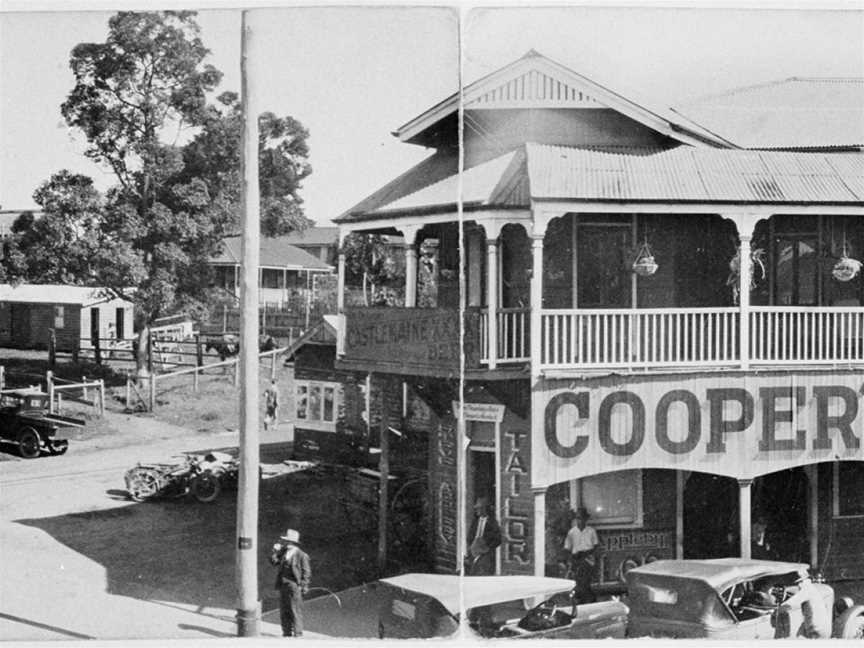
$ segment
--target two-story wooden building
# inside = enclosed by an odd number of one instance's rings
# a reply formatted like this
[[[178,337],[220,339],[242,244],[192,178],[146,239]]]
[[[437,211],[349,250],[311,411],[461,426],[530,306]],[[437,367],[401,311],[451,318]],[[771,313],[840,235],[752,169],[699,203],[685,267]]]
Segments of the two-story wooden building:
[[[588,507],[604,548],[600,579],[614,582],[629,566],[660,557],[750,555],[752,516],[765,516],[777,558],[808,561],[833,579],[864,577],[864,371],[864,285],[858,261],[864,257],[864,81],[797,79],[740,90],[674,111],[637,102],[532,51],[426,111],[395,131],[402,142],[433,148],[435,153],[335,220],[343,238],[353,231],[403,235],[406,247],[405,308],[341,310],[337,367],[370,372],[402,406],[388,412],[402,432],[428,438],[435,550],[440,568],[453,568],[462,552],[464,504],[478,494],[492,495],[505,537],[497,561],[501,573],[555,573],[570,508]],[[460,126],[464,156],[460,174]]]

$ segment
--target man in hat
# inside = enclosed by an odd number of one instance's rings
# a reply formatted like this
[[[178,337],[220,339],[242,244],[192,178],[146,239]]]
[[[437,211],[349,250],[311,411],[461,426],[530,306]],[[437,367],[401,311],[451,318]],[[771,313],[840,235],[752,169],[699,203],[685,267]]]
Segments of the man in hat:
[[[491,511],[489,499],[485,497],[480,497],[475,501],[474,508],[475,517],[468,532],[468,554],[465,559],[465,575],[493,575],[495,571],[495,550],[501,543],[501,532],[500,527]]]
[[[283,636],[302,636],[303,632],[302,621],[302,595],[308,591],[311,575],[311,570],[309,556],[299,547],[300,533],[293,529],[288,529],[280,538],[279,542],[275,543],[270,558],[270,563],[278,567],[275,588],[280,591],[280,613]]]
[[[564,550],[569,554],[571,575],[574,580],[574,595],[579,603],[596,602],[596,597],[591,589],[597,558],[599,542],[595,528],[586,525],[590,515],[585,507],[579,507],[574,511],[572,519],[572,527],[564,540]]]

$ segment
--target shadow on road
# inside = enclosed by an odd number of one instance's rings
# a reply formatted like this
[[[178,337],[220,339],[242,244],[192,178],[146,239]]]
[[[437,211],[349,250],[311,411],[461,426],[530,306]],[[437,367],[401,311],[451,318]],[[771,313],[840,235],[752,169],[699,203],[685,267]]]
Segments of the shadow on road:
[[[196,606],[233,609],[236,605],[235,590],[236,502],[235,492],[227,491],[211,504],[201,504],[191,497],[141,503],[38,519],[21,519],[16,522],[40,529],[64,545],[104,567],[110,594]],[[289,526],[300,530],[302,546],[311,556],[314,586],[336,591],[375,579],[376,532],[374,528],[359,529],[348,520],[338,505],[344,483],[302,472],[263,480],[260,489],[258,571],[259,593],[264,611],[278,607],[278,596],[273,587],[276,572],[267,562],[271,545]],[[262,447],[262,455],[268,460],[285,449]],[[110,489],[105,500],[117,498],[122,491]]]

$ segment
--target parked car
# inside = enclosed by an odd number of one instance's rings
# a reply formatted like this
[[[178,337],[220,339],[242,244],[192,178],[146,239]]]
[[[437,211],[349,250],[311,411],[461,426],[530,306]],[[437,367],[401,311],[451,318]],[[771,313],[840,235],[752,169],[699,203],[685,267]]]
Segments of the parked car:
[[[660,560],[629,570],[626,575],[629,608],[628,637],[706,638],[732,640],[809,637],[816,638],[864,638],[864,607],[845,598],[835,601],[833,587],[811,580],[807,564],[733,558],[705,560]]]
[[[0,440],[16,444],[21,456],[29,459],[38,457],[44,452],[57,455],[62,454],[68,449],[68,440],[58,439],[54,436],[60,428],[83,427],[86,421],[63,416],[49,412],[48,395],[40,391],[32,390],[18,390],[0,394]]]
[[[378,591],[382,602],[379,611],[379,637],[384,638],[425,638],[450,636],[458,629],[460,608],[460,589],[470,628],[484,638],[577,638],[582,639],[621,638],[625,636],[627,606],[616,600],[587,604],[574,605],[572,596],[573,582],[567,579],[527,576],[471,576],[461,579],[457,575],[410,573],[378,581]]]

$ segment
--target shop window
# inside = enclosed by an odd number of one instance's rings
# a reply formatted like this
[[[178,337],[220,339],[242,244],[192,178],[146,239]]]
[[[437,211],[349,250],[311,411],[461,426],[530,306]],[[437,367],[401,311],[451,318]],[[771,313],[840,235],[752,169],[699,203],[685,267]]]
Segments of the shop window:
[[[864,498],[862,494],[864,490],[864,462],[858,461],[844,461],[834,463],[834,517],[864,516]]]
[[[65,328],[65,307],[62,305],[54,305],[54,329],[60,329]]]
[[[295,380],[295,408],[296,420],[304,425],[310,424],[317,429],[334,430],[338,416],[339,406],[341,402],[341,387],[338,383]]]
[[[643,515],[642,496],[642,470],[628,470],[596,475],[571,482],[571,509],[580,505],[589,510],[591,516],[589,524],[595,527],[609,526],[618,528],[641,527]]]

